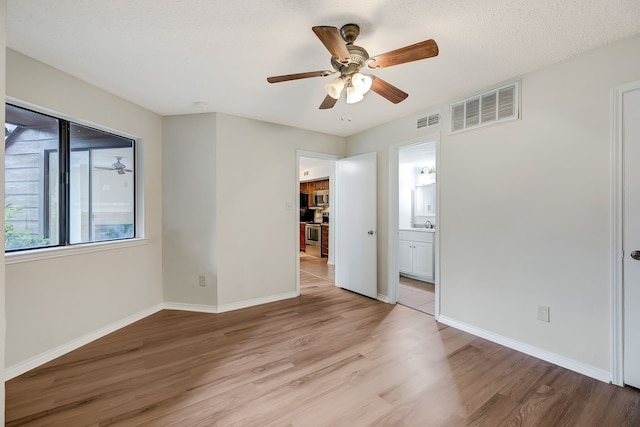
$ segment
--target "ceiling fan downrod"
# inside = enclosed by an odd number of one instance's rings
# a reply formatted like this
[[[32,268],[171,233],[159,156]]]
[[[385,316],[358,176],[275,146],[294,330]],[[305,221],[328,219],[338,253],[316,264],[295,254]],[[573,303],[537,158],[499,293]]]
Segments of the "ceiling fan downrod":
[[[360,32],[360,27],[356,24],[351,23],[341,26],[340,33],[344,41],[349,45],[353,44],[358,36]]]

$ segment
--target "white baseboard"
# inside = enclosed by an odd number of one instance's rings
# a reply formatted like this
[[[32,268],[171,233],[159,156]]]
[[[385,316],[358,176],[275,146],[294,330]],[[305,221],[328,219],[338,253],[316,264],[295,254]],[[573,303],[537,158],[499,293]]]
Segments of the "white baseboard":
[[[214,313],[218,313],[217,306],[203,305],[198,304],[178,303],[165,302],[163,305],[163,309],[173,310],[188,311],[193,312]]]
[[[4,373],[4,380],[7,381],[46,363],[106,335],[155,313],[163,309],[163,304],[159,304],[149,308],[133,314],[74,340],[28,359],[15,365],[5,368]]]
[[[514,340],[453,319],[440,315],[437,320],[442,323],[452,327],[469,333],[523,353],[551,363],[606,383],[611,382],[612,378],[611,373],[563,356],[541,349],[537,347]]]
[[[294,291],[285,293],[268,296],[226,304],[220,306],[183,303],[179,303],[165,302],[163,305],[165,309],[210,313],[221,313],[246,308],[296,297],[299,295]]]
[[[273,302],[298,297],[298,293],[295,291],[279,294],[247,300],[226,304],[217,307],[217,313],[221,313],[240,309]]]
[[[388,296],[383,294],[378,293],[377,296],[377,300],[387,303],[390,303],[390,300]]]

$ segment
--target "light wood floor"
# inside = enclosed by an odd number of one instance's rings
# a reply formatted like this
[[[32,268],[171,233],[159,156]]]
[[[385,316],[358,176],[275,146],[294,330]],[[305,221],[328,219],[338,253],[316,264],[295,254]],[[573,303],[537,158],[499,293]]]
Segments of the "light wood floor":
[[[435,284],[416,280],[402,276],[400,276],[398,290],[399,290],[398,299],[398,303],[403,305],[423,312],[431,315],[435,315]]]
[[[600,426],[640,426],[640,391],[605,384],[437,323],[432,317],[402,306],[386,304],[336,288],[328,278],[301,271],[301,297],[217,315],[166,310],[154,314],[6,383],[6,425],[69,426],[373,426]],[[303,268],[320,268],[311,261]]]
[[[300,261],[300,270],[317,278],[325,279],[334,282],[335,278],[335,266],[327,264],[328,259],[325,257],[315,257],[302,252],[301,252],[299,257]]]

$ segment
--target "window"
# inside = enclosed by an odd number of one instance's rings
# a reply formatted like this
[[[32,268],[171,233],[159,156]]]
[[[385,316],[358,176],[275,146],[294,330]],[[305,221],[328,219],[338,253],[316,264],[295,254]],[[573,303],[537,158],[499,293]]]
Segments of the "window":
[[[18,107],[7,104],[5,126],[5,250],[12,251],[111,240],[135,238],[135,146],[133,140]]]

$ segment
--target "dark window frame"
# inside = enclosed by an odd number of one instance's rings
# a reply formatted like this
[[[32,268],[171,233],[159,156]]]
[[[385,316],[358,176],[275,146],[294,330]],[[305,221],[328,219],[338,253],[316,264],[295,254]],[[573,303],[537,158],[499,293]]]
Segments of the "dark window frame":
[[[138,238],[138,176],[136,172],[137,168],[137,140],[130,137],[99,129],[8,102],[4,105],[47,117],[57,120],[59,128],[58,137],[58,149],[43,149],[41,160],[43,164],[42,173],[42,218],[49,218],[50,208],[50,191],[49,157],[51,153],[58,153],[58,241],[51,245],[12,249],[5,249],[5,253],[24,252],[39,249],[72,246],[76,247],[88,244],[130,240]],[[91,160],[91,152],[100,148],[104,149],[123,148],[132,148],[133,173],[133,228],[131,237],[108,239],[94,240],[91,231],[89,241],[70,243],[70,225],[71,211],[70,200],[71,182],[70,178],[71,162],[71,152],[82,151],[88,151]],[[112,143],[79,148],[71,148],[71,134],[70,129],[72,125],[79,126],[105,135],[119,138],[129,142],[120,144]],[[49,238],[51,232],[49,220],[43,220],[42,229],[44,238]],[[94,208],[91,205],[92,191],[89,191],[89,216]],[[91,184],[92,176],[90,171],[88,184]],[[90,218],[90,229],[94,219]],[[7,146],[5,142],[5,151]]]

